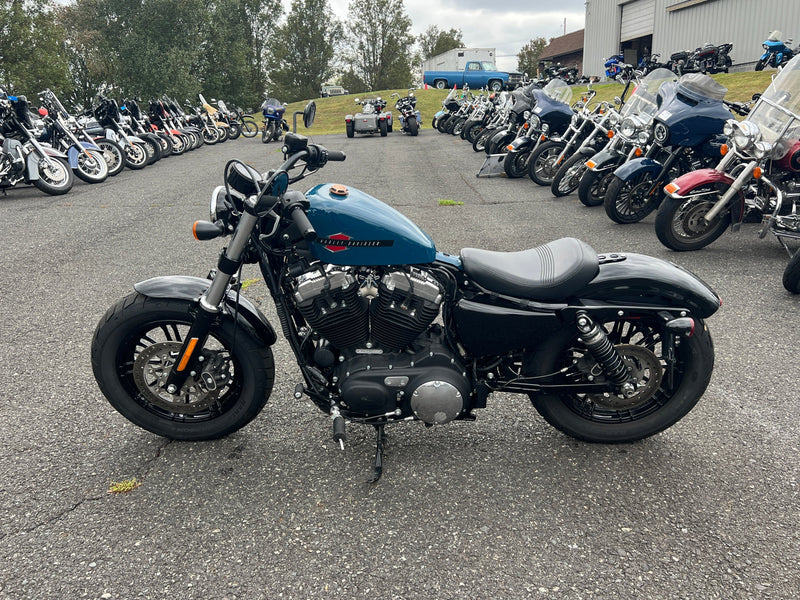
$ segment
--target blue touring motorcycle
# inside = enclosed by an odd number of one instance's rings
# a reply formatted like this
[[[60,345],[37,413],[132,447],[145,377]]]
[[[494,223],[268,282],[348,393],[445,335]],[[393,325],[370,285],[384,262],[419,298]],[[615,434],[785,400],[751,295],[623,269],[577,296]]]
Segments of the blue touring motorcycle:
[[[231,236],[209,277],[165,276],[142,281],[101,318],[92,341],[92,368],[101,390],[115,408],[134,423],[155,434],[178,440],[209,440],[237,431],[257,416],[269,398],[276,374],[272,347],[278,337],[274,326],[242,292],[240,269],[246,264],[257,264],[272,297],[283,334],[303,375],[293,394],[299,403],[306,397],[331,421],[333,438],[344,448],[347,422],[375,427],[377,435],[374,481],[381,475],[386,425],[418,421],[428,426],[475,419],[479,410],[488,407],[493,391],[527,394],[540,414],[562,432],[588,442],[615,443],[646,438],[671,426],[690,411],[707,388],[714,362],[713,342],[704,321],[718,310],[721,300],[703,281],[672,263],[635,253],[598,253],[582,241],[568,237],[514,253],[465,247],[458,256],[438,252],[431,238],[402,214],[368,194],[339,184],[320,184],[303,193],[288,186],[346,155],[309,142],[305,136],[290,132],[284,137],[284,164],[264,174],[237,160],[227,163],[223,183],[212,194],[210,220],[194,223],[195,238],[204,240]],[[302,116],[307,127],[313,122],[315,106],[310,102]]]
[[[715,165],[720,159],[720,147],[725,141],[723,130],[726,121],[733,117],[729,109],[746,114],[744,105],[723,101],[728,90],[706,74],[695,73],[685,75],[677,82],[666,82],[659,88],[658,99],[659,110],[650,125],[650,146],[642,157],[629,160],[615,170],[604,197],[605,210],[610,219],[621,224],[638,222],[657,209],[664,197],[663,185],[683,174],[697,169]]]
[[[776,68],[789,62],[793,57],[795,53],[790,46],[792,39],[782,40],[782,34],[778,29],[769,34],[768,38],[762,43],[764,52],[757,62],[754,69],[756,71],[760,71],[768,66]]]

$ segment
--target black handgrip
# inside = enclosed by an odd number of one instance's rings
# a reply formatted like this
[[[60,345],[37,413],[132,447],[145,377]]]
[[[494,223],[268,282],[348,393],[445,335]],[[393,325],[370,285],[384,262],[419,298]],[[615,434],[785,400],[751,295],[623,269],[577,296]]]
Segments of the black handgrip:
[[[341,151],[328,150],[328,161],[345,161],[346,157],[345,153]]]
[[[317,238],[317,234],[313,226],[310,222],[301,205],[295,205],[291,211],[291,216],[294,222],[297,226],[303,238],[308,241],[312,241]]]

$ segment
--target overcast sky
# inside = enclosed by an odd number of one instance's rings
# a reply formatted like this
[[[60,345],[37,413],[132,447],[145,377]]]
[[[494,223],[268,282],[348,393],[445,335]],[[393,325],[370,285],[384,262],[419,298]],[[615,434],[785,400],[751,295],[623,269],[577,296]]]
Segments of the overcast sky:
[[[566,34],[584,28],[585,0],[452,0],[404,0],[405,9],[412,22],[412,34],[419,35],[431,25],[436,25],[440,30],[459,29],[463,32],[463,39],[467,47],[493,47],[497,49],[497,64],[500,69],[516,69],[516,55],[522,46],[532,39],[540,36],[547,39],[564,34],[564,22],[566,18]],[[343,20],[347,13],[348,0],[329,0],[335,13]]]

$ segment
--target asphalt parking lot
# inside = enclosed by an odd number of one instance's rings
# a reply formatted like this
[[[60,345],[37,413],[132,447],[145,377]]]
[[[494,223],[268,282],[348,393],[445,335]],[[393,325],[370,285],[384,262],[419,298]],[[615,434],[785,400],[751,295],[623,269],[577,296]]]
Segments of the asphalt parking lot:
[[[0,199],[2,229],[0,417],[0,599],[363,599],[605,599],[797,598],[800,593],[799,474],[800,382],[798,364],[800,298],[786,293],[779,282],[788,257],[775,238],[759,239],[752,223],[693,254],[677,254],[662,247],[653,234],[653,216],[631,227],[613,224],[600,208],[585,208],[575,196],[557,199],[528,180],[476,179],[482,160],[465,141],[431,131],[428,118],[420,136],[321,136],[314,140],[349,156],[299,184],[302,189],[328,180],[361,189],[401,210],[431,235],[442,252],[455,253],[466,246],[515,251],[567,235],[583,238],[599,252],[636,251],[675,261],[700,275],[723,296],[723,308],[708,321],[716,346],[716,367],[708,391],[693,412],[669,430],[642,442],[616,446],[588,445],[566,437],[545,423],[522,396],[496,395],[474,423],[458,422],[430,429],[414,422],[390,428],[384,476],[377,485],[368,485],[374,453],[374,431],[350,426],[347,449],[339,451],[330,438],[330,420],[292,393],[301,378],[285,342],[276,344],[277,381],[270,402],[253,424],[222,440],[203,443],[172,443],[135,427],[113,411],[94,383],[89,358],[91,335],[105,309],[147,277],[170,274],[205,275],[216,260],[220,240],[201,243],[191,238],[191,223],[207,215],[208,199],[230,157],[243,158],[264,169],[282,162],[277,145],[242,139],[164,160],[140,172],[127,171],[94,187],[78,181],[70,194],[52,198],[34,188],[14,189]],[[256,284],[245,293],[277,324],[266,289]],[[128,494],[108,494],[110,483],[136,478],[142,484]],[[441,206],[439,200],[455,200],[462,205]]]

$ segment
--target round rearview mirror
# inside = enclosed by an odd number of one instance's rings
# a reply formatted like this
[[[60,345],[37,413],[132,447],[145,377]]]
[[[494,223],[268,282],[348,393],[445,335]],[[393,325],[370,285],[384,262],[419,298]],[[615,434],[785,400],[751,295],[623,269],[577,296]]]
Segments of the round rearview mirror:
[[[315,118],[316,110],[316,104],[312,99],[305,107],[303,113],[303,123],[306,128],[310,128],[313,124]]]

